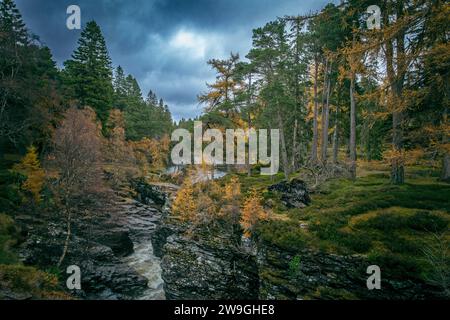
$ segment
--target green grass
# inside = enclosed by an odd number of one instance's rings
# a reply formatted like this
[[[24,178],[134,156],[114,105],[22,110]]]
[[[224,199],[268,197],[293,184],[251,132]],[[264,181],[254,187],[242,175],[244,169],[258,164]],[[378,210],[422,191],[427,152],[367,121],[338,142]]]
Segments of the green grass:
[[[415,167],[407,169],[406,183],[400,186],[390,184],[388,174],[379,171],[375,174],[369,174],[354,181],[339,179],[328,181],[312,197],[311,205],[303,209],[287,209],[276,205],[272,206],[274,211],[273,215],[282,214],[287,215],[289,219],[274,219],[258,226],[258,235],[264,240],[293,253],[304,246],[339,254],[362,254],[375,263],[383,266],[389,275],[404,278],[423,278],[433,271],[423,252],[425,247],[432,245],[436,234],[447,233],[443,241],[450,241],[448,231],[450,220],[450,185],[436,181],[437,174],[428,168]],[[306,224],[308,228],[301,228],[299,224]],[[271,200],[277,202],[277,196]]]
[[[54,275],[37,269],[32,267],[17,265],[4,265],[0,264],[0,299],[12,299],[10,298],[21,299],[59,299],[67,300],[73,299],[69,294],[63,291],[59,284],[57,277]]]
[[[18,238],[18,231],[15,226],[11,217],[0,213],[0,264],[8,264],[17,263],[18,260],[17,257],[11,248],[15,245]]]

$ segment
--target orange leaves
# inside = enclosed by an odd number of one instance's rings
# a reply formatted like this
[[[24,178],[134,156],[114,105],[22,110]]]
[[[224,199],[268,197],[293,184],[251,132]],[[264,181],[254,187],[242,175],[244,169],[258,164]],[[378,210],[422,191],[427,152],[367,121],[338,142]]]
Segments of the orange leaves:
[[[244,237],[250,237],[254,229],[255,224],[260,220],[268,220],[268,215],[262,206],[262,198],[259,193],[256,189],[252,189],[249,195],[245,201],[242,208],[242,213],[240,223],[244,231]]]
[[[225,185],[225,190],[224,199],[225,201],[229,201],[238,200],[238,199],[241,195],[241,187],[239,181],[237,177],[233,177],[229,180],[231,181]]]
[[[170,138],[166,135],[160,139],[153,139],[145,138],[139,141],[132,142],[134,141],[129,142],[133,150],[138,164],[144,176],[148,175],[151,170],[160,170],[166,165],[167,157],[169,153],[170,143]]]
[[[383,153],[383,159],[387,162],[389,163],[393,166],[403,166],[405,162],[405,153],[403,149],[399,150],[393,148],[388,150]]]
[[[206,183],[197,183],[193,184],[190,179],[187,179],[178,193],[172,205],[172,213],[183,221],[191,223],[191,231],[199,226],[208,227],[215,224],[219,220],[223,221],[233,229],[233,226],[240,225],[243,230],[244,237],[250,237],[258,221],[263,221],[268,219],[268,213],[263,207],[263,199],[260,194],[256,189],[252,189],[247,197],[243,199],[241,191],[241,186],[237,177],[232,177],[226,184],[221,186],[217,181],[210,181]]]
[[[189,178],[184,183],[182,187],[178,192],[176,197],[172,205],[172,213],[182,218],[182,220],[189,221],[193,220],[197,211],[197,207],[194,201],[194,187]]]

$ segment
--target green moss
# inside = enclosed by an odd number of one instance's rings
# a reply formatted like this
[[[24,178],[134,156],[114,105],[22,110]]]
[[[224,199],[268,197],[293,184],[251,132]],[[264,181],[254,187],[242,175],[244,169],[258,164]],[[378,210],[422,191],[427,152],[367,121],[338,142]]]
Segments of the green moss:
[[[9,299],[14,298],[18,299],[22,298],[45,299],[71,299],[70,295],[62,291],[58,284],[58,280],[56,276],[36,269],[32,267],[28,267],[19,265],[0,265],[0,299]]]
[[[289,218],[282,220],[274,219],[258,226],[258,235],[263,239],[294,254],[299,248],[311,247],[339,254],[364,254],[375,264],[382,266],[393,278],[420,278],[424,280],[423,275],[427,273],[429,267],[424,256],[423,249],[436,233],[441,233],[448,230],[450,219],[450,185],[438,181],[428,168],[407,168],[407,183],[403,185],[392,185],[387,174],[379,173],[359,178],[355,181],[340,179],[328,181],[312,197],[311,205],[303,209],[287,209],[277,205],[278,198],[269,193],[265,193],[265,200],[276,204],[272,207],[276,214],[282,213]],[[308,224],[306,229],[299,224]]]
[[[12,248],[16,243],[19,235],[18,231],[13,222],[12,218],[4,214],[0,214],[0,264],[10,264],[15,263],[19,260],[16,255],[13,251]]]
[[[310,295],[306,296],[305,299],[318,300],[357,300],[357,297],[355,295],[344,289],[337,289],[326,287],[318,287],[315,292]]]
[[[305,231],[300,228],[298,223],[291,221],[283,221],[275,220],[270,222],[262,223],[258,225],[256,235],[261,237],[265,241],[272,243],[281,248],[291,251],[295,251],[299,249],[304,248],[310,242],[309,235]]]

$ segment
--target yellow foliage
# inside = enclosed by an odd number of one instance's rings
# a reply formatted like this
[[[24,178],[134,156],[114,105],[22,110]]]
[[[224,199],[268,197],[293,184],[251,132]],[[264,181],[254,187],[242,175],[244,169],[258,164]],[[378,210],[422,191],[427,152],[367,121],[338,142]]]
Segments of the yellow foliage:
[[[224,201],[229,201],[238,200],[241,194],[241,186],[237,177],[232,177],[228,183],[225,186]]]
[[[416,148],[418,149],[409,150],[405,152],[405,164],[408,165],[414,165],[419,164],[421,159],[423,159],[425,154],[425,150]]]
[[[176,197],[172,205],[172,212],[176,215],[180,216],[183,220],[187,221],[193,219],[197,210],[196,202],[195,204],[194,199],[194,187],[192,183],[189,179],[186,179],[182,187],[178,192]]]
[[[45,176],[45,172],[41,167],[36,148],[32,146],[28,148],[26,155],[22,158],[21,162],[13,167],[13,170],[27,177],[26,181],[23,183],[22,188],[27,191],[31,192],[36,202],[40,202],[41,198],[40,193],[44,184]]]
[[[170,143],[170,138],[166,135],[159,139],[153,139],[145,138],[139,141],[131,142],[132,147],[134,151],[137,162],[142,171],[145,176],[149,173],[150,170],[159,170],[163,168],[166,164],[167,158],[169,153]]]
[[[405,162],[405,154],[403,150],[401,150],[389,149],[383,153],[383,158],[384,160],[392,165],[403,165]]]
[[[32,267],[17,265],[0,265],[0,287],[5,290],[0,291],[0,300],[8,297],[3,295],[3,293],[12,292],[20,295],[31,296],[32,299],[45,300],[68,300],[73,299],[70,295],[61,289],[58,284],[58,278],[54,275],[44,272]]]
[[[261,204],[262,202],[262,198],[259,193],[256,189],[251,189],[250,194],[245,201],[242,209],[241,222],[240,220],[241,225],[244,230],[244,237],[250,237],[252,233],[254,227],[256,223],[260,220],[268,220],[268,214],[264,209]]]

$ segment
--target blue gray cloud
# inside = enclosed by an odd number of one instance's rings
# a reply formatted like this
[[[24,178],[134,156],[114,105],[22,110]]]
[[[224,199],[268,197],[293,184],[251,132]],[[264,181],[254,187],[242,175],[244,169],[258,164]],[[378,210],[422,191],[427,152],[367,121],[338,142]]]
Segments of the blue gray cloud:
[[[197,95],[206,89],[206,82],[214,81],[214,72],[205,64],[208,59],[226,57],[231,51],[240,53],[242,57],[246,55],[251,46],[252,29],[262,26],[267,22],[282,16],[301,14],[320,9],[329,1],[322,0],[129,0],[58,0],[15,0],[29,29],[40,37],[41,41],[51,49],[55,59],[60,66],[69,58],[76,47],[80,31],[66,29],[67,7],[73,4],[80,6],[83,24],[94,19],[102,28],[114,66],[120,65],[139,80],[144,95],[151,89],[167,102],[175,119],[197,116],[202,111],[196,100]]]

